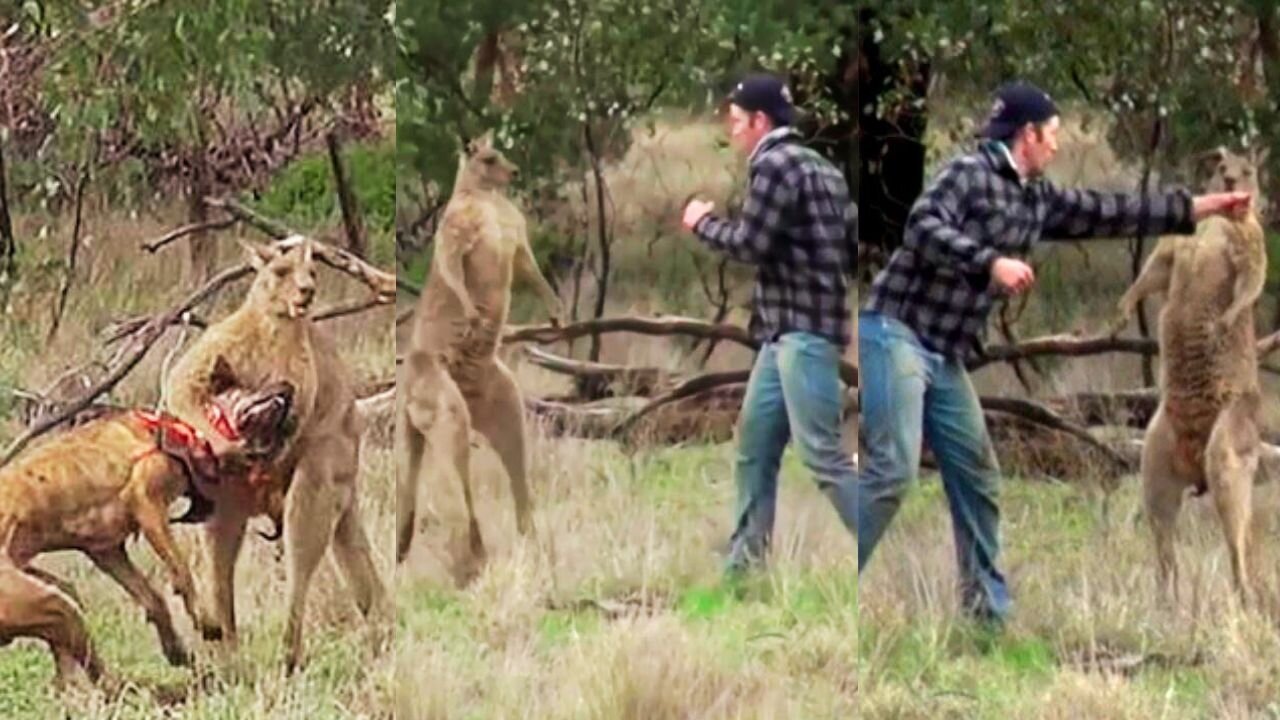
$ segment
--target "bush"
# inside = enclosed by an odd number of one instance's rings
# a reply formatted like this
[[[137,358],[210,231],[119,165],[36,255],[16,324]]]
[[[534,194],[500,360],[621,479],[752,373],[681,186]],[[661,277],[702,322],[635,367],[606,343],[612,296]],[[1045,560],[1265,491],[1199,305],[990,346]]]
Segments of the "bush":
[[[341,226],[342,219],[330,162],[327,150],[302,156],[282,170],[273,180],[254,205],[258,209],[295,227],[312,230],[321,226]],[[389,140],[373,144],[349,145],[343,151],[351,184],[365,222],[370,246],[370,259],[379,264],[388,265],[394,261],[394,230],[396,195],[395,172],[395,144]]]

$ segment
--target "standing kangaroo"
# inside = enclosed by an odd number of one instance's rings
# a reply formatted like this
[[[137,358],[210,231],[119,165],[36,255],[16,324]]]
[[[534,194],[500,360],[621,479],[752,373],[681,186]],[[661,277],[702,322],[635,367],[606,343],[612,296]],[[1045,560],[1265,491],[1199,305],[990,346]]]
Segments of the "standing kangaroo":
[[[469,577],[483,558],[483,548],[471,502],[468,441],[470,427],[485,437],[497,453],[509,477],[520,535],[533,535],[531,494],[528,487],[523,398],[513,375],[496,355],[509,309],[512,280],[517,270],[532,283],[557,324],[560,320],[560,302],[537,266],[528,241],[525,217],[504,193],[519,169],[494,148],[488,134],[469,146],[461,158],[457,180],[437,233],[431,272],[416,310],[407,371],[408,385],[397,418],[397,444],[406,454],[398,470],[398,554],[402,560],[412,543],[416,492],[423,470],[461,479],[469,519],[469,536],[453,545],[468,557],[455,558],[459,578]]]
[[[234,313],[209,327],[173,367],[167,386],[170,410],[212,438],[216,437],[202,411],[211,393],[215,358],[224,357],[245,385],[255,386],[269,379],[287,381],[295,387],[294,416],[296,431],[271,470],[277,496],[284,494],[283,524],[288,577],[288,619],[285,633],[286,665],[291,671],[301,663],[303,622],[310,579],[330,546],[363,615],[390,613],[384,582],[378,575],[360,511],[358,475],[361,426],[349,372],[329,334],[312,322],[308,314],[316,291],[312,241],[296,235],[271,246],[244,243],[256,276],[243,304]],[[216,615],[224,639],[234,643],[237,637],[234,604],[234,571],[248,520],[258,514],[277,514],[253,489],[244,484],[226,486],[226,496],[215,498],[216,510],[205,526],[210,556]]]
[[[1253,307],[1264,287],[1267,261],[1264,234],[1253,206],[1241,218],[1211,217],[1202,221],[1194,237],[1162,239],[1119,304],[1119,315],[1111,327],[1114,334],[1124,325],[1142,298],[1158,292],[1167,296],[1159,317],[1159,343],[1162,363],[1160,404],[1147,429],[1141,461],[1145,506],[1154,534],[1159,580],[1166,597],[1176,597],[1177,571],[1174,543],[1175,526],[1186,489],[1195,488],[1197,495],[1212,493],[1230,551],[1234,583],[1243,603],[1249,603],[1248,547],[1251,518],[1251,491],[1259,461],[1259,414],[1261,398],[1258,377]],[[1246,158],[1219,148],[1209,155],[1216,162],[1209,185],[1210,191],[1248,191],[1258,203],[1257,159]]]

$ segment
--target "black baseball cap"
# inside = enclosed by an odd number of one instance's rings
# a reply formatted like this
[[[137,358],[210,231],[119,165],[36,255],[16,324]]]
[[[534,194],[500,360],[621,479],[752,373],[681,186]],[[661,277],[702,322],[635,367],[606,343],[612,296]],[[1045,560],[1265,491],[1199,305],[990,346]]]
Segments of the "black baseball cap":
[[[1028,83],[1017,81],[1003,84],[996,90],[992,107],[986,124],[980,134],[988,138],[1005,138],[1027,123],[1043,122],[1058,114],[1058,110],[1052,98],[1042,90]]]
[[[761,73],[748,75],[739,82],[729,96],[730,102],[749,112],[765,112],[776,126],[790,125],[794,120],[795,113],[791,93],[785,81],[779,76]]]

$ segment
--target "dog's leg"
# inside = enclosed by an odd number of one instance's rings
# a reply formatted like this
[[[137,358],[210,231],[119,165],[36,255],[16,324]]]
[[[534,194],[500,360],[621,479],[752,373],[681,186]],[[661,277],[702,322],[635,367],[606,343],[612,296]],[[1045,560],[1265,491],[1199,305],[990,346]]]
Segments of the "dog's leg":
[[[22,568],[22,571],[36,578],[57,588],[68,596],[78,604],[81,604],[81,600],[74,586],[70,583],[49,572],[32,565],[28,565]]]
[[[62,689],[73,683],[81,670],[94,682],[101,683],[108,680],[100,659],[94,649],[83,618],[75,602],[56,586],[9,564],[0,566],[0,645],[19,637],[30,637],[42,640],[47,644],[54,659],[57,685]]]
[[[243,541],[248,519],[245,510],[230,503],[220,502],[218,508],[205,526],[205,538],[210,564],[211,581],[215,619],[221,629],[221,639],[233,648],[238,640],[235,614],[234,587],[235,566]]]
[[[1247,559],[1251,518],[1251,497],[1253,481],[1259,462],[1258,433],[1251,402],[1237,400],[1227,407],[1218,418],[1210,435],[1205,460],[1208,483],[1216,505],[1230,553],[1234,584],[1242,602],[1247,606],[1250,601],[1251,590]]]
[[[174,540],[167,517],[162,487],[142,485],[149,478],[162,478],[170,471],[168,467],[161,469],[146,460],[135,465],[132,486],[146,489],[149,494],[137,499],[132,508],[135,517],[144,536],[168,571],[172,585],[182,599],[191,621],[204,638],[214,640],[221,638],[221,627],[211,619],[198,602],[193,578],[187,560]],[[167,464],[175,462],[161,456],[153,456],[157,462]]]
[[[1153,417],[1145,435],[1141,463],[1145,512],[1152,530],[1156,555],[1158,588],[1163,602],[1172,603],[1176,601],[1178,590],[1178,576],[1175,545],[1176,526],[1184,492],[1188,484],[1185,474],[1178,471],[1175,460],[1175,436],[1162,405]]]
[[[309,586],[315,571],[334,537],[341,510],[351,502],[352,488],[338,487],[331,468],[310,459],[309,454],[303,451],[301,461],[295,471],[286,500],[285,537],[288,574],[288,617],[285,634],[286,666],[291,673],[300,666],[303,647],[303,623]]]
[[[128,557],[123,545],[104,551],[92,551],[88,553],[94,564],[114,579],[144,609],[147,619],[156,628],[166,659],[174,666],[186,666],[191,664],[191,656],[174,629],[171,616],[163,599]]]

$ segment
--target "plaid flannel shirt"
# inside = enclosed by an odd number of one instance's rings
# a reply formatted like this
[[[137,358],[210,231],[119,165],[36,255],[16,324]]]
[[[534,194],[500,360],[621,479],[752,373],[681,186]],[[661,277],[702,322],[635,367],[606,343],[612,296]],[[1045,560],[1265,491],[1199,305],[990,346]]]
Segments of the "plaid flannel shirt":
[[[998,257],[1025,258],[1038,240],[1069,240],[1159,234],[1191,234],[1195,231],[1190,193],[1182,188],[1168,193],[1112,193],[1080,189],[1061,189],[1044,179],[1022,182],[1005,147],[995,142],[983,142],[976,151],[956,157],[941,169],[909,212],[902,243],[875,279],[864,307],[898,319],[913,329],[926,348],[959,361],[982,353],[988,315],[1002,292],[990,276],[991,266]]]
[[[843,175],[821,155],[797,142],[798,132],[785,126],[763,137],[749,160],[749,190],[739,219],[727,220],[707,215],[696,224],[694,232],[705,244],[737,260],[758,266],[749,331],[758,342],[773,341],[787,331],[804,331],[823,336],[844,348],[851,340],[851,313],[848,306],[848,290],[856,259],[856,213]]]

